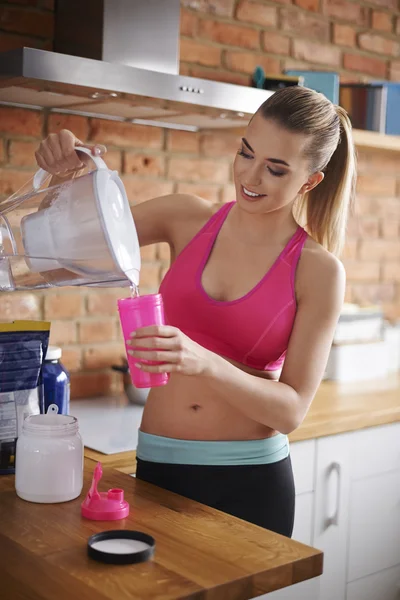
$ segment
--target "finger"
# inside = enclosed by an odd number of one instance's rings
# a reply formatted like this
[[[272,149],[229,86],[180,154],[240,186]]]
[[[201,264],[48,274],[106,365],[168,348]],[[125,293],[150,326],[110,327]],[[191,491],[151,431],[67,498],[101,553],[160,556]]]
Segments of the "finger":
[[[178,329],[174,327],[163,325],[152,325],[144,328],[140,328],[131,333],[131,338],[155,337],[173,337],[177,335]]]
[[[179,372],[181,369],[180,365],[167,363],[160,365],[150,365],[139,363],[135,363],[135,366],[139,369],[146,372],[153,373],[164,373]]]
[[[83,155],[78,155],[75,150],[76,145],[82,145],[82,143],[75,137],[73,133],[68,130],[60,130],[59,136],[60,144],[62,152],[63,158],[68,166],[68,169],[75,170],[82,169],[85,165],[83,161]]]
[[[55,164],[55,160],[51,150],[48,146],[45,140],[40,143],[39,150],[39,152],[45,162],[49,168],[45,170],[51,173],[56,173],[58,169],[57,165]]]
[[[46,162],[41,155],[39,151],[36,151],[35,154],[36,161],[39,167],[43,169],[47,172],[51,172],[51,167],[48,166]]]
[[[145,338],[145,342],[143,337],[138,339],[136,337],[126,340],[126,344],[134,349],[139,348],[153,349],[154,348],[164,350],[178,349],[177,339],[175,336],[171,338],[163,337],[149,337]]]
[[[136,358],[150,361],[154,361],[164,363],[177,363],[180,359],[179,353],[168,351],[158,351],[136,350],[129,350],[128,354]]]

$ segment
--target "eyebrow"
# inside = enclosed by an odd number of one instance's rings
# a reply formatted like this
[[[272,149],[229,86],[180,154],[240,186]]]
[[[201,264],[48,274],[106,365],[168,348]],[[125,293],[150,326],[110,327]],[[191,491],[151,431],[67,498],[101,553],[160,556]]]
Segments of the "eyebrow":
[[[280,164],[290,167],[290,165],[286,162],[283,160],[275,158],[266,158],[268,159],[264,159],[276,164]],[[254,153],[254,151],[247,140],[244,138],[242,138],[242,141],[245,146],[253,153]]]

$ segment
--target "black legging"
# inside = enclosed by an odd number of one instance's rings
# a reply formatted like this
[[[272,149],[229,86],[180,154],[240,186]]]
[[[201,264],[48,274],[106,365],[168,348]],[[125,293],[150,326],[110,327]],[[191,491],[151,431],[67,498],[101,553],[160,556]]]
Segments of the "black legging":
[[[146,461],[137,458],[137,478],[171,491],[288,537],[292,535],[295,505],[295,492],[290,455],[279,462],[261,465],[209,466],[159,463]]]

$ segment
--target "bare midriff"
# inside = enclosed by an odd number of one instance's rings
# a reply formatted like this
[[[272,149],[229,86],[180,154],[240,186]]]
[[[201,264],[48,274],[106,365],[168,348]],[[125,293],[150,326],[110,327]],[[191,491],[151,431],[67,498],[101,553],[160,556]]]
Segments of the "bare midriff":
[[[249,418],[241,411],[230,405],[228,401],[209,388],[205,380],[195,376],[184,376],[172,373],[169,382],[166,386],[154,388],[150,391],[145,407],[140,428],[145,433],[179,439],[196,440],[243,440],[262,439],[274,435],[276,431]],[[280,376],[278,372],[259,373],[263,378],[276,379]]]

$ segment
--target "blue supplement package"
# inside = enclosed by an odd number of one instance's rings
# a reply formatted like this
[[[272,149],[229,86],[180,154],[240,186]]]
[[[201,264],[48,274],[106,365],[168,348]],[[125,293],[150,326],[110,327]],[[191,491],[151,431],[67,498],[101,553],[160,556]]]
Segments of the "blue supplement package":
[[[9,474],[15,472],[15,461],[16,441],[22,429],[23,421],[27,416],[43,412],[44,407],[42,373],[42,367],[49,341],[50,323],[39,321],[16,321],[11,323],[0,323],[0,474]]]

